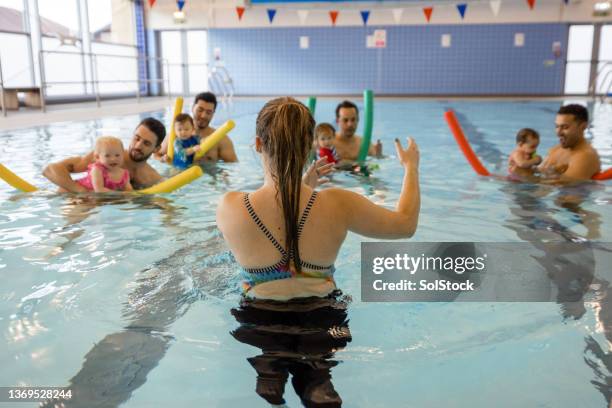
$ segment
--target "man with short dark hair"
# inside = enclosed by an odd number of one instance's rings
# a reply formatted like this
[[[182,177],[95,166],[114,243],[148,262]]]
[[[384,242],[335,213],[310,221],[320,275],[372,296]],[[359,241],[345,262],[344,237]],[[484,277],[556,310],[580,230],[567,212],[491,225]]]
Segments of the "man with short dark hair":
[[[217,100],[214,94],[210,92],[202,92],[195,96],[192,108],[192,115],[195,125],[196,135],[201,141],[212,134],[215,130],[210,125],[217,106]],[[200,162],[215,162],[219,160],[226,162],[234,162],[238,161],[231,139],[226,135],[210,150],[200,159]],[[168,141],[162,145],[160,150],[161,160],[167,163],[168,159],[166,155]]]
[[[164,125],[156,119],[149,117],[141,121],[136,128],[129,146],[124,153],[124,167],[130,172],[130,179],[134,189],[146,188],[159,182],[163,179],[157,171],[146,162],[151,155],[158,150],[165,137],[166,133]],[[43,170],[43,175],[52,182],[60,187],[60,192],[86,192],[85,188],[73,180],[70,174],[83,172],[87,171],[88,165],[95,162],[94,151],[86,155],[71,157],[59,162],[50,164]]]
[[[542,163],[539,168],[542,175],[549,179],[561,181],[567,181],[590,180],[594,174],[600,171],[600,159],[595,149],[585,139],[584,132],[588,126],[588,111],[583,105],[571,104],[561,107],[557,113],[555,121],[556,131],[560,143],[550,150],[547,157]]]
[[[336,106],[336,122],[338,126],[338,130],[335,137],[334,146],[341,160],[346,160],[353,161],[357,160],[362,140],[363,139],[355,134],[359,119],[359,114],[357,106],[352,102],[345,100]],[[368,155],[380,157],[382,154],[382,144],[379,139],[376,144],[369,146]]]

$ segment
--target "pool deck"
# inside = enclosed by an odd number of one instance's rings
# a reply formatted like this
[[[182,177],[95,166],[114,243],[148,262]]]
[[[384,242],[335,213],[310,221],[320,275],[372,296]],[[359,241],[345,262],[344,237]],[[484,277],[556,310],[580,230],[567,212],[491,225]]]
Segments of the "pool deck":
[[[47,112],[43,112],[39,109],[22,107],[17,111],[8,111],[6,117],[0,116],[0,130],[9,130],[49,124],[57,122],[91,120],[111,116],[118,116],[158,111],[173,105],[173,98],[166,97],[146,97],[139,100],[135,98],[128,98],[102,101],[99,108],[95,101],[52,104],[47,105]],[[425,101],[442,100],[501,101],[518,101],[522,100],[537,101],[583,101],[592,101],[592,97],[549,97],[515,96],[486,97],[481,96],[375,96],[379,100],[421,100]],[[321,100],[361,99],[361,95],[335,95],[317,97]],[[243,96],[234,98],[235,101],[270,99],[276,96]],[[192,96],[184,98],[188,101],[193,97]]]

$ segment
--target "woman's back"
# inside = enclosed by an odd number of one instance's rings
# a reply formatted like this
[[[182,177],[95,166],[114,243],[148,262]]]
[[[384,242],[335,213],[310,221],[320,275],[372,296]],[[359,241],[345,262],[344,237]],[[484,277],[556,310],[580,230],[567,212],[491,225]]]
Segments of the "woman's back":
[[[302,174],[313,139],[314,120],[305,106],[291,98],[279,98],[265,104],[257,119],[255,149],[261,154],[264,171],[264,185],[253,193],[235,192],[227,193],[222,199],[217,212],[217,224],[243,271],[245,293],[254,297],[281,300],[298,297],[323,296],[331,293],[336,287],[333,279],[334,263],[348,230],[370,237],[393,239],[412,236],[416,228],[420,204],[418,181],[418,149],[411,140],[405,151],[396,139],[398,157],[405,170],[401,193],[395,211],[375,205],[366,198],[350,191],[332,188],[316,193],[302,181]]]

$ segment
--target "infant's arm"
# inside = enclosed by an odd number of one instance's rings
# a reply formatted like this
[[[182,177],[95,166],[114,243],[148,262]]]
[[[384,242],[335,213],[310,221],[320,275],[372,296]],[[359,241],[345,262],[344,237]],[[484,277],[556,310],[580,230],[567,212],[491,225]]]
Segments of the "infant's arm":
[[[103,175],[101,171],[101,170],[96,167],[92,167],[91,173],[92,185],[95,192],[107,192],[112,191],[104,187],[104,182]]]

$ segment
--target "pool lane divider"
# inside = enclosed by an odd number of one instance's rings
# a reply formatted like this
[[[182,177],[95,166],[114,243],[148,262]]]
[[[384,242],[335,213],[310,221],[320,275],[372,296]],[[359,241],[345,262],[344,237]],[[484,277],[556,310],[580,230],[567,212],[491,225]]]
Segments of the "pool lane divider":
[[[174,144],[176,136],[175,129],[175,119],[182,111],[184,102],[183,97],[177,97],[175,101],[173,115],[171,121],[171,125],[170,129],[168,145],[167,150],[167,155],[169,158],[170,162],[172,162],[174,155]]]
[[[468,141],[463,132],[454,112],[455,111],[449,110],[444,113],[445,119],[456,141],[468,162],[472,167],[476,173],[482,176],[490,176],[491,174],[480,161],[472,149]],[[597,173],[591,179],[601,181],[612,179],[612,167],[602,172]]]
[[[203,175],[203,169],[199,166],[192,166],[192,167],[174,176],[151,187],[135,191],[135,193],[142,194],[150,194],[169,193],[195,180]],[[0,178],[13,187],[23,192],[32,192],[39,191],[39,189],[21,178],[4,166],[5,165],[0,164]]]

